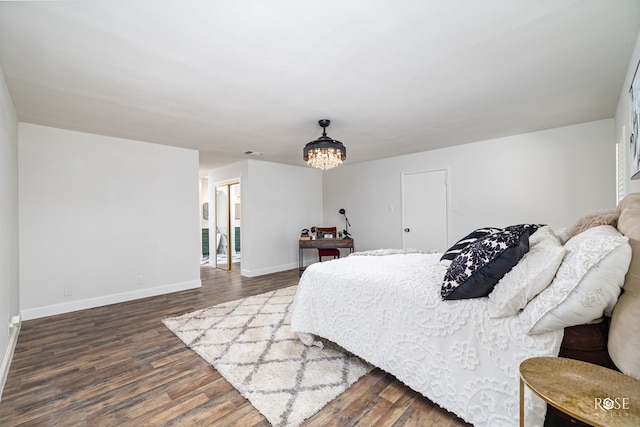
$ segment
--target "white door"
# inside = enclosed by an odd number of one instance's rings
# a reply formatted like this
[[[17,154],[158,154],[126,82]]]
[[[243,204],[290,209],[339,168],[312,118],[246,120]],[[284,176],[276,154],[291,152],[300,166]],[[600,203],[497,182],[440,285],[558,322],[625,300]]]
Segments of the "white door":
[[[426,172],[402,174],[402,185],[403,249],[410,249],[433,250],[443,252],[448,248],[447,235],[448,224],[447,219],[447,179],[446,170],[435,170]]]

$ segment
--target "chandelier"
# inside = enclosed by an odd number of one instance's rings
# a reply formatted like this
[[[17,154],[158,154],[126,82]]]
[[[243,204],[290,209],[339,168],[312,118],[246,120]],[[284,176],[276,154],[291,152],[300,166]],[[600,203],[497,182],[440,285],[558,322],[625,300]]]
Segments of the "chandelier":
[[[326,129],[330,124],[330,120],[323,119],[318,122],[323,129],[323,134],[317,140],[310,142],[305,146],[303,151],[305,160],[309,166],[323,170],[327,170],[335,167],[341,165],[346,158],[346,148],[342,143],[327,136]]]

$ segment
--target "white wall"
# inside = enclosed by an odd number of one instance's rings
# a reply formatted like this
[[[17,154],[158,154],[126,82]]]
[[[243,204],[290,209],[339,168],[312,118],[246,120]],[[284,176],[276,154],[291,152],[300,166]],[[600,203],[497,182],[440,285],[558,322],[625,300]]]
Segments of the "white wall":
[[[21,123],[19,129],[20,265],[20,303],[23,316],[29,319],[200,286],[199,262],[201,249],[200,244],[198,155],[196,151]],[[69,289],[73,295],[65,297],[65,289]],[[143,283],[136,283],[139,275]]]
[[[17,337],[15,327],[10,337],[7,328],[11,317],[19,314],[19,246],[18,223],[18,125],[16,113],[1,68],[0,71],[0,238],[0,385],[0,397],[8,372],[10,362]]]
[[[567,226],[584,213],[615,207],[615,154],[614,119],[609,119],[576,125],[369,162],[342,166],[324,173],[324,221],[344,225],[344,218],[338,214],[338,208],[344,208],[352,225],[350,229],[355,240],[356,250],[383,248],[398,248],[402,247],[401,186],[401,173],[447,169],[449,177],[449,221],[448,238],[450,245],[475,228],[483,226],[502,226],[525,222],[546,223],[556,228]]]
[[[296,268],[298,264],[298,241],[301,229],[322,223],[322,172],[311,168],[285,165],[253,160],[246,160],[229,166],[210,171],[209,180],[211,186],[222,182],[239,179],[241,183],[242,202],[241,207],[241,241],[242,255],[241,274],[249,277]]]
[[[629,91],[632,80],[640,59],[640,34],[637,39],[634,51],[631,58],[618,102],[615,118],[616,141],[624,146],[625,157],[620,164],[624,169],[624,194],[640,191],[640,179],[630,180],[630,163],[631,165],[629,144],[630,128]]]

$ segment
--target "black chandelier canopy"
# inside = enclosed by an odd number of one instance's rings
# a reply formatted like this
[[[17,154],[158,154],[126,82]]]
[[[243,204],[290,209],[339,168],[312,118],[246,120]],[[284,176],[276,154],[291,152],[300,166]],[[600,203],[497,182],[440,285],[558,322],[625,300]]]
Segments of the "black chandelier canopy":
[[[318,122],[323,129],[323,135],[314,141],[307,143],[303,150],[304,160],[311,166],[323,170],[327,170],[340,165],[346,158],[346,148],[342,143],[327,136],[326,129],[330,124],[330,119],[323,119]]]

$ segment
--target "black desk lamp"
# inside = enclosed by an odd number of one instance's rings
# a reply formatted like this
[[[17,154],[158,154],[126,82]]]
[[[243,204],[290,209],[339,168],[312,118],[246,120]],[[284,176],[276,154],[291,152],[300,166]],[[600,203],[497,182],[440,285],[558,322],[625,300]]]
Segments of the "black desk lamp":
[[[343,230],[344,234],[346,239],[351,239],[350,235],[348,231],[348,228],[350,225],[348,218],[346,217],[346,213],[345,209],[341,209],[343,208],[339,209],[339,214],[340,214],[344,215],[345,219],[345,230]]]

